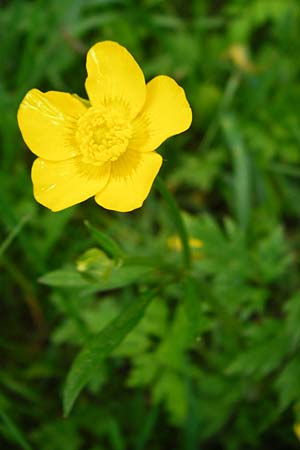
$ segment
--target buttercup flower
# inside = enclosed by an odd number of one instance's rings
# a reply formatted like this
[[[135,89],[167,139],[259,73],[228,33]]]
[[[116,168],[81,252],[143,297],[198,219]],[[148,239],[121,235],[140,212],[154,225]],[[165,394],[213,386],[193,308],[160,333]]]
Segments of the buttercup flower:
[[[87,77],[85,85],[90,102],[71,94],[52,91],[44,93],[36,89],[29,90],[21,104],[18,113],[18,122],[25,143],[38,158],[34,161],[32,169],[32,178],[35,200],[53,211],[59,211],[94,196],[97,203],[105,208],[124,212],[134,210],[142,205],[162,164],[162,157],[154,151],[169,137],[185,131],[191,125],[192,113],[183,90],[172,78],[165,76],[157,76],[146,85],[142,71],[130,53],[116,42],[106,41],[95,44],[87,53]]]

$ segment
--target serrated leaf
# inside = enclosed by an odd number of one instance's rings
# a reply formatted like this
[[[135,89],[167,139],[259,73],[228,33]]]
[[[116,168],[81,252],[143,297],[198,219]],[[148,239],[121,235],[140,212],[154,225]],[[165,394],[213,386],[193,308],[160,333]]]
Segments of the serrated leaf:
[[[126,306],[120,314],[88,343],[78,355],[73,363],[68,375],[63,395],[63,403],[64,415],[68,416],[79,394],[86,384],[90,381],[92,377],[100,368],[103,358],[112,352],[123,340],[126,336],[137,324],[143,316],[145,310],[155,294],[153,291],[148,291],[144,296]]]
[[[173,422],[177,424],[182,424],[186,418],[188,410],[186,386],[183,378],[174,371],[170,370],[164,370],[160,375],[157,381],[154,386],[153,391],[154,401],[157,402],[164,401],[166,407],[171,417]]]

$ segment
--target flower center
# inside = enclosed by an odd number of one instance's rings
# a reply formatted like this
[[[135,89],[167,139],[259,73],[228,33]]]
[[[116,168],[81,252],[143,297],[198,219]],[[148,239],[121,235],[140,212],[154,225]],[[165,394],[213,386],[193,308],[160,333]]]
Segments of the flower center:
[[[76,138],[80,149],[83,162],[99,166],[110,161],[116,161],[126,150],[132,133],[130,124],[123,111],[116,108],[92,107],[78,120],[78,127],[76,133]]]

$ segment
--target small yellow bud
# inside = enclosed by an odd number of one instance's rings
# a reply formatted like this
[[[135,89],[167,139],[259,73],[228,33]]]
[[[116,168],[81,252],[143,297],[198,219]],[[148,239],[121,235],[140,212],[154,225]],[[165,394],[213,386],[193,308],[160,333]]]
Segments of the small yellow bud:
[[[251,62],[248,51],[246,47],[240,44],[232,44],[228,49],[226,53],[226,55],[238,68],[247,73],[252,73],[256,71],[254,64]]]

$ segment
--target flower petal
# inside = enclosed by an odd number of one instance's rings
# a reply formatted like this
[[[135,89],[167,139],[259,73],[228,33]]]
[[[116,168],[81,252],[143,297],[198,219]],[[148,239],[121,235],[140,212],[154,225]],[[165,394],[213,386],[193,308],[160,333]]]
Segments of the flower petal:
[[[109,179],[110,168],[110,164],[106,164],[102,166],[95,166],[83,164],[80,158],[76,157],[63,161],[54,162],[38,158],[34,161],[32,169],[32,179],[34,187],[34,195],[36,200],[40,203],[53,211],[59,211],[66,208],[81,202],[93,196],[103,188]]]
[[[147,84],[147,93],[145,105],[140,113],[133,122],[133,137],[130,143],[130,147],[138,151],[145,152],[155,150],[163,141],[172,136],[180,133],[186,130],[190,127],[192,119],[192,111],[186,98],[184,90],[171,78],[166,76],[157,76]]]
[[[73,95],[67,93],[51,91],[44,93],[36,89],[32,89],[25,96],[18,110],[18,122],[24,141],[33,153],[45,159],[55,161],[67,159],[76,155],[75,128],[77,120],[87,109],[85,105]]]
[[[102,191],[97,194],[95,198],[96,202],[104,208],[121,212],[127,212],[141,207],[144,201],[148,195],[154,180],[162,164],[162,157],[158,154],[154,152],[148,153],[139,153],[128,149],[125,154],[121,156],[118,160],[111,165],[111,173],[109,181]]]
[[[142,108],[145,101],[146,93],[145,79],[142,71],[137,63],[130,53],[123,47],[115,42],[109,41],[105,41],[96,44],[90,49],[87,55],[87,70],[88,76],[86,82],[86,89],[92,105],[96,106],[100,104],[117,101],[122,103],[127,107],[129,120],[134,118]]]

